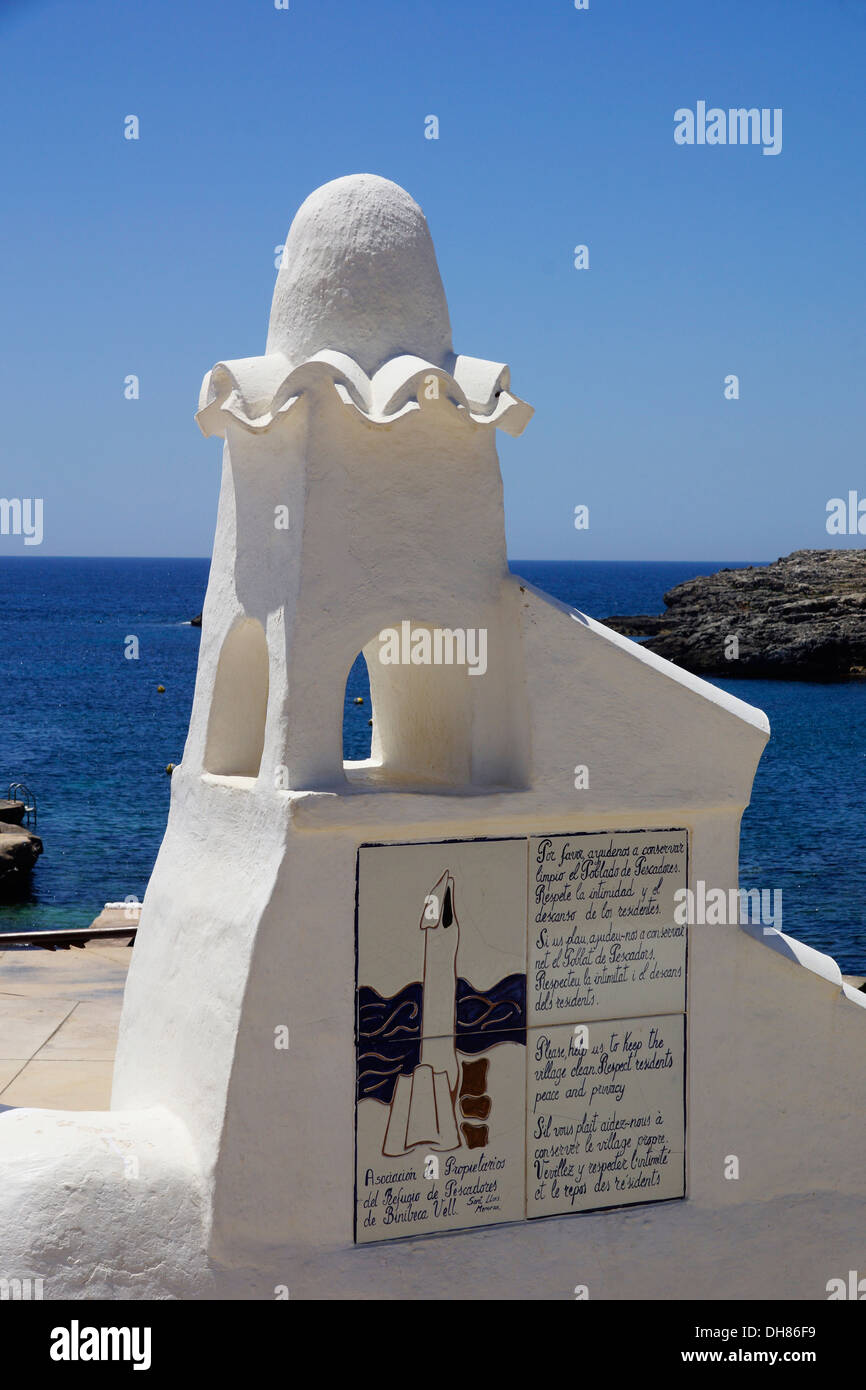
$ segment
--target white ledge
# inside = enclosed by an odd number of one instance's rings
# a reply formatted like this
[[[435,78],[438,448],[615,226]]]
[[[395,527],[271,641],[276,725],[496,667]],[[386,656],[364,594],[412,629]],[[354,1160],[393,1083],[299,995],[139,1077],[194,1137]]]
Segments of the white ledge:
[[[754,924],[741,924],[740,929],[755,940],[834,985],[849,999],[860,1006],[866,1008],[866,995],[844,982],[840,967],[834,958],[774,928],[767,928]]]

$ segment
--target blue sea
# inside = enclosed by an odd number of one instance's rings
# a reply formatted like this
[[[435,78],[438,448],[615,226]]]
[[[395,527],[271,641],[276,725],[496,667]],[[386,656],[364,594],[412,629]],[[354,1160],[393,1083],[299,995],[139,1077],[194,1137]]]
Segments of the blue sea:
[[[36,795],[44,851],[23,901],[0,904],[0,931],[87,926],[107,902],[143,895],[166,823],[171,781],[164,768],[182,757],[194,685],[200,631],[188,623],[202,608],[208,573],[208,560],[58,559],[30,556],[0,558],[0,797],[13,779],[25,782]],[[830,684],[721,679],[715,683],[767,711],[774,733],[759,767],[742,834],[741,885],[783,889],[784,930],[835,956],[847,973],[866,974],[866,856],[863,851],[863,789],[866,770],[866,683]],[[647,563],[513,561],[512,568],[536,585],[595,617],[662,611],[664,591],[686,579],[745,561]],[[363,662],[357,662],[347,683],[344,737],[347,758],[365,757],[369,749],[369,694]],[[131,636],[138,637],[138,660],[123,655]]]

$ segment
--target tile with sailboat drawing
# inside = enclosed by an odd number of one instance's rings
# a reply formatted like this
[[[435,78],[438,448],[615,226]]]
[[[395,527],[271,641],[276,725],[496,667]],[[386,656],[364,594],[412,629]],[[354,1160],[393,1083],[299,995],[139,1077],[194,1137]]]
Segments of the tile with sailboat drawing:
[[[524,1217],[526,977],[526,840],[499,840],[360,847],[358,866],[357,963],[357,1240],[369,1241],[520,1219]]]
[[[526,839],[506,839],[368,846],[361,846],[358,856],[357,947],[357,1035],[373,1034],[390,1042],[427,1036],[448,1036],[469,1031],[496,1034],[525,1028],[526,968]]]

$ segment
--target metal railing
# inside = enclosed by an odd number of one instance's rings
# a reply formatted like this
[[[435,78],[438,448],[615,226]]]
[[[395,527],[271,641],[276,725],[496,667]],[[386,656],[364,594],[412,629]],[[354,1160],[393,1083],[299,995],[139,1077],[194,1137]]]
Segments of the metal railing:
[[[13,801],[21,801],[24,805],[26,824],[35,827],[37,822],[37,812],[36,797],[28,787],[22,782],[18,781],[9,783],[8,800]]]

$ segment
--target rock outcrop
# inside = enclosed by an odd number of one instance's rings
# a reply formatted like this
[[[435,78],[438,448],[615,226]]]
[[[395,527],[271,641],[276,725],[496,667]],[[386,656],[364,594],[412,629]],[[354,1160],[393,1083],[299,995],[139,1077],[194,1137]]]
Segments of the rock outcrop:
[[[645,647],[696,674],[741,677],[838,680],[866,676],[866,550],[799,550],[766,566],[729,569],[683,582],[664,595],[666,612],[660,616],[610,617],[604,620],[610,628],[630,636],[650,636]]]
[[[7,892],[28,875],[43,849],[43,844],[39,837],[22,826],[5,821],[0,821],[0,893]]]

